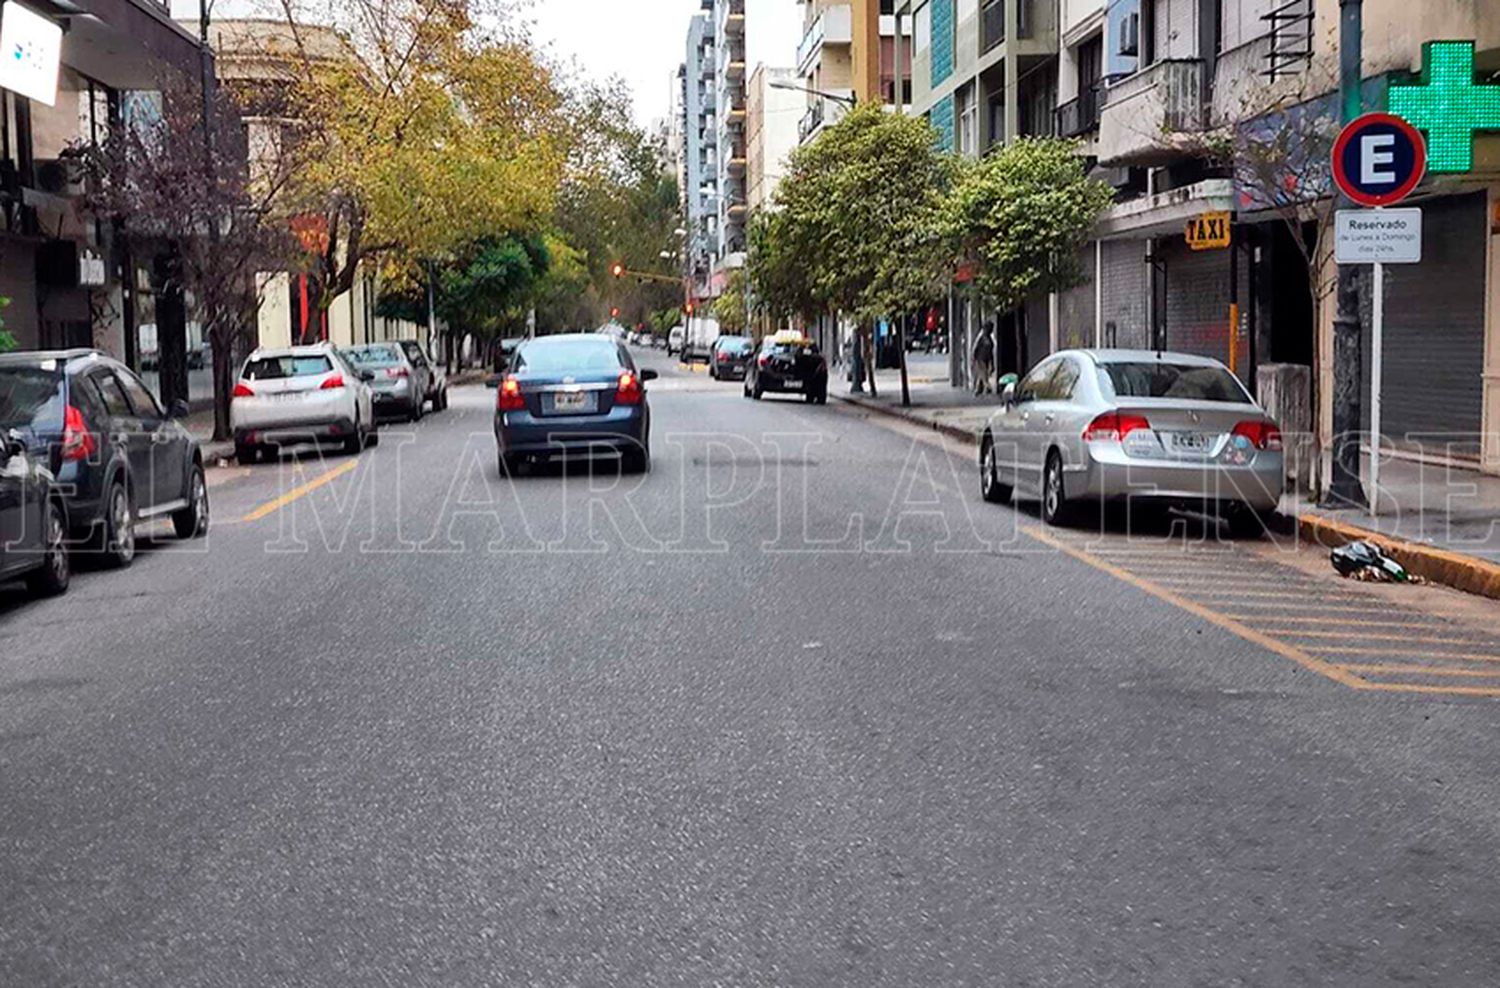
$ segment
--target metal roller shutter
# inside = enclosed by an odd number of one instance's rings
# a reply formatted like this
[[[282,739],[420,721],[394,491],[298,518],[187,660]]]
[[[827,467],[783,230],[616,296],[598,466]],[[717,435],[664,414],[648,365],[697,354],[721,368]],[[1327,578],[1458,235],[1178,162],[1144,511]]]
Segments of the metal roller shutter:
[[[1486,194],[1482,192],[1421,202],[1424,214],[1422,263],[1386,266],[1382,432],[1393,439],[1420,443],[1434,453],[1452,452],[1462,455],[1477,455],[1482,424],[1486,270]],[[1368,380],[1369,322],[1367,317],[1365,354]]]
[[[1144,240],[1105,241],[1102,252],[1103,281],[1102,298],[1105,347],[1144,348],[1149,346],[1149,333],[1146,321],[1147,277]]]
[[[1180,237],[1159,244],[1160,255],[1165,263],[1166,295],[1165,323],[1167,347],[1172,350],[1209,357],[1229,363],[1230,254],[1228,250],[1192,251]],[[1241,334],[1238,371],[1243,379],[1248,375],[1248,340]],[[1240,274],[1240,296],[1242,307],[1248,297],[1248,264],[1242,264]]]

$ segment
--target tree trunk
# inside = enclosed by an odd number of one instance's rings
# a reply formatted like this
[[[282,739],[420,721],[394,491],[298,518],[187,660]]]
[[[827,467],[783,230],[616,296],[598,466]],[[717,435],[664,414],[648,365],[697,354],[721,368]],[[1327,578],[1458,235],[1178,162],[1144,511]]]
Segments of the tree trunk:
[[[907,360],[906,331],[906,323],[904,317],[895,323],[898,327],[897,336],[897,343],[900,362],[900,368],[902,399],[902,406],[907,408],[911,407],[911,402]]]
[[[217,442],[230,439],[230,407],[233,385],[233,339],[235,335],[232,326],[225,326],[221,319],[216,321],[210,336],[212,351],[211,374],[213,387],[214,421],[213,437]]]
[[[874,335],[873,325],[867,324],[860,328],[860,338],[865,356],[865,367],[868,374],[869,391],[872,397],[878,397],[878,390],[876,378]]]

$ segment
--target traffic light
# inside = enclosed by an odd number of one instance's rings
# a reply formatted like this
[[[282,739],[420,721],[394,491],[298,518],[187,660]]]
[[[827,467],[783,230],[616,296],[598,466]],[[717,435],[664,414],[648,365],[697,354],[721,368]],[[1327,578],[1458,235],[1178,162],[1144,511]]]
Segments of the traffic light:
[[[625,274],[625,267],[622,263],[617,261],[611,265],[610,271],[613,277],[620,278]]]
[[[618,307],[612,307],[610,311],[611,318],[616,318],[619,316],[620,310]]]
[[[685,304],[685,312],[688,316],[692,316],[694,312],[695,307],[693,302],[690,301]]]

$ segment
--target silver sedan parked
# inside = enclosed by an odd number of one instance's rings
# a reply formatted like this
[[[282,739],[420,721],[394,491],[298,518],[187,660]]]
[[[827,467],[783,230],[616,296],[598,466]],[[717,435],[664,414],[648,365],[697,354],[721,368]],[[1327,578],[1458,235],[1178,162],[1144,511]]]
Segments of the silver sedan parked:
[[[987,501],[1004,502],[1015,496],[1040,500],[1045,522],[1063,524],[1079,503],[1136,499],[1205,508],[1219,513],[1241,532],[1259,532],[1265,514],[1275,508],[1283,492],[1285,473],[1281,433],[1225,365],[1209,358],[1170,352],[1115,350],[1073,350],[1050,355],[1005,392],[1003,408],[991,418],[982,436],[980,459],[982,492]]]

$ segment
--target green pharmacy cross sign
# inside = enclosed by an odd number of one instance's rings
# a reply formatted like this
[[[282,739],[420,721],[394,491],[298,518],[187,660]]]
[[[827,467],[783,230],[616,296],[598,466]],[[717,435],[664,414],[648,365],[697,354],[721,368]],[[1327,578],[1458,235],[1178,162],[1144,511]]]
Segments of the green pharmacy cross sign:
[[[1475,46],[1473,41],[1434,41],[1425,44],[1423,50],[1423,71],[1420,85],[1391,83],[1388,93],[1388,110],[1428,134],[1428,171],[1435,173],[1460,173],[1472,171],[1474,162],[1473,137],[1478,131],[1500,131],[1500,85],[1480,85],[1475,82]]]

